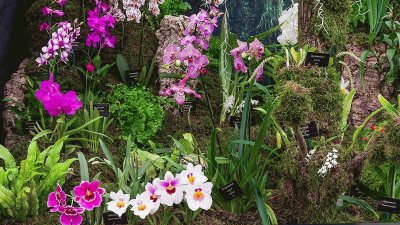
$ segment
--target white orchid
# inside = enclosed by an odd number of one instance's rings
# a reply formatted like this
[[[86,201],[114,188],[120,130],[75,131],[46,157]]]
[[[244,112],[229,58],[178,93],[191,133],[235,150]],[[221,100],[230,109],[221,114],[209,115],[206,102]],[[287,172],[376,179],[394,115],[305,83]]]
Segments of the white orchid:
[[[186,168],[186,170],[183,170],[180,175],[180,176],[182,180],[182,184],[187,185],[193,185],[195,182],[204,183],[207,181],[207,178],[202,171],[202,166],[200,165],[193,166],[193,164],[191,163],[189,163]]]
[[[281,27],[282,34],[277,37],[277,40],[280,44],[285,45],[293,45],[297,44],[298,40],[298,3],[294,3],[293,6],[288,9],[283,11],[281,16],[278,18],[279,24],[282,24]]]
[[[195,211],[199,209],[200,208],[206,210],[210,209],[212,205],[212,199],[211,194],[213,185],[211,182],[201,183],[196,182],[192,185],[187,185],[186,187],[186,191],[185,198],[189,208],[193,211]]]
[[[347,94],[348,92],[347,88],[349,85],[349,81],[345,81],[343,77],[341,77],[341,81],[340,85],[341,91],[343,94]]]
[[[150,214],[154,214],[159,208],[161,201],[160,199],[161,195],[157,195],[156,192],[158,190],[158,186],[156,185],[155,184],[161,179],[157,178],[154,181],[153,179],[153,183],[147,183],[145,187],[146,191],[145,193],[147,193],[150,200],[153,201],[154,205],[153,209],[151,210]]]
[[[126,212],[127,208],[130,204],[130,195],[128,194],[124,194],[121,189],[117,193],[113,192],[110,193],[110,198],[113,200],[107,203],[107,209],[113,212],[119,216],[120,217]]]
[[[164,180],[158,180],[158,181],[154,183],[156,184],[158,188],[156,192],[155,191],[156,194],[161,196],[160,198],[161,204],[168,205],[166,206],[171,206],[174,204],[178,204],[182,201],[183,197],[183,188],[181,180],[179,174],[175,177],[171,172],[167,171],[164,177]]]
[[[146,193],[138,194],[135,199],[131,200],[130,203],[133,207],[131,209],[134,213],[134,215],[136,215],[143,219],[148,215],[149,215],[155,204],[154,203],[151,199],[150,201],[149,195],[145,192]]]
[[[338,164],[337,160],[339,157],[338,150],[334,148],[333,149],[333,150],[327,154],[324,165],[319,169],[317,173],[321,176],[325,176],[327,172],[328,172],[333,168],[335,168]]]

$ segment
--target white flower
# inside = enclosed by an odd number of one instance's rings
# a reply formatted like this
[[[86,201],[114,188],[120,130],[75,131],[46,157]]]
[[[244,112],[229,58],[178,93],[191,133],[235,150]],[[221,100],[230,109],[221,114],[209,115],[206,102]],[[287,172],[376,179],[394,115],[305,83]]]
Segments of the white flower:
[[[130,203],[133,207],[131,209],[134,213],[136,215],[143,219],[148,215],[149,215],[154,206],[154,202],[150,200],[149,195],[146,193],[141,193],[143,194],[138,194],[135,199],[131,200]]]
[[[277,37],[277,40],[280,44],[285,45],[293,45],[297,44],[298,40],[298,3],[295,3],[292,7],[288,9],[283,11],[281,16],[278,18],[279,24],[282,24],[281,27],[282,34]]]
[[[340,85],[341,91],[343,94],[347,94],[348,92],[347,88],[349,85],[349,81],[346,81],[346,83],[343,77],[341,77],[341,81]]]
[[[110,198],[113,200],[105,204],[107,204],[107,209],[113,212],[119,216],[120,217],[126,212],[128,205],[129,207],[130,195],[128,194],[123,194],[122,190],[119,190],[117,193],[113,192],[110,193]]]
[[[253,98],[251,101],[251,105],[258,105],[259,101],[257,100],[253,100]]]
[[[318,174],[321,176],[325,176],[327,172],[331,170],[331,169],[336,167],[338,164],[337,160],[339,156],[338,151],[334,147],[333,150],[327,154],[324,164],[318,171]]]
[[[193,164],[191,163],[189,163],[186,168],[186,170],[183,170],[180,175],[180,176],[182,180],[182,184],[191,185],[192,185],[196,182],[201,183],[205,183],[207,180],[207,178],[202,171],[202,166],[200,165],[193,166]]]
[[[187,188],[185,196],[188,206],[192,211],[196,211],[200,208],[206,210],[210,209],[212,205],[212,199],[211,195],[212,189],[213,184],[211,182],[201,183],[197,183],[197,182],[193,185],[191,185],[187,186]]]
[[[181,180],[179,175],[178,174],[175,178],[174,176],[171,172],[167,171],[164,177],[164,180],[159,180],[155,182],[158,188],[156,192],[155,193],[160,196],[160,197],[161,204],[168,205],[166,206],[171,206],[174,204],[178,204],[182,201],[183,197],[183,188]]]
[[[161,202],[160,199],[161,195],[157,195],[156,192],[158,190],[158,186],[154,184],[159,181],[159,178],[155,178],[157,179],[153,180],[153,183],[147,183],[145,187],[146,191],[145,193],[147,194],[149,199],[152,201],[153,201],[154,205],[153,209],[151,210],[150,214],[154,214],[159,208]]]
[[[232,94],[231,96],[227,97],[225,104],[224,102],[224,106],[225,108],[227,113],[229,113],[233,107],[235,98],[234,97]]]

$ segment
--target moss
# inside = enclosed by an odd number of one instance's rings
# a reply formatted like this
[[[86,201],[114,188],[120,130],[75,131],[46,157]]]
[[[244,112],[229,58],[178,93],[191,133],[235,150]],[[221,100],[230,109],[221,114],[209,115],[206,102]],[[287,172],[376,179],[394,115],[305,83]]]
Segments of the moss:
[[[329,146],[321,145],[308,163],[299,163],[297,156],[297,146],[293,146],[282,154],[282,158],[280,162],[275,162],[278,166],[281,176],[279,187],[272,193],[277,195],[277,202],[272,202],[271,206],[280,219],[279,223],[285,224],[288,223],[292,224],[305,223],[311,224],[316,223],[335,223],[342,222],[343,215],[336,210],[336,203],[338,198],[345,190],[348,186],[349,180],[347,172],[340,167],[332,170],[323,177],[319,176],[317,172],[324,163],[326,154],[333,149]],[[340,156],[340,161],[346,156]]]
[[[317,9],[314,10],[315,0],[304,0],[304,4],[308,4],[313,5],[312,10],[312,15],[311,20],[306,22],[311,24],[313,28],[311,30],[314,35],[321,37],[323,41],[327,44],[327,50],[335,46],[338,51],[343,51],[348,40],[349,13],[351,12],[351,8],[352,0],[321,0],[322,10],[322,14],[324,25],[324,29],[319,26],[322,22],[320,17],[318,17]],[[320,6],[315,6],[318,8]],[[298,31],[302,32],[301,30]]]
[[[312,102],[311,98],[309,94],[309,90],[300,85],[293,81],[289,81],[282,87],[282,91],[278,99],[278,105],[275,112],[275,115],[279,120],[292,127],[296,127],[305,125],[308,121],[308,116],[312,109]]]
[[[285,68],[279,72],[277,85],[278,91],[281,90],[278,106],[275,115],[283,121],[293,127],[303,124],[309,121],[316,121],[320,131],[323,135],[332,136],[338,133],[338,130],[342,107],[343,96],[340,92],[340,74],[333,68],[294,67],[292,68]],[[302,93],[302,96],[288,95],[293,94],[286,89],[292,85],[286,86],[289,81],[294,82],[308,90],[308,93]],[[311,99],[311,106],[308,106],[306,99]],[[303,115],[306,112],[307,116]]]

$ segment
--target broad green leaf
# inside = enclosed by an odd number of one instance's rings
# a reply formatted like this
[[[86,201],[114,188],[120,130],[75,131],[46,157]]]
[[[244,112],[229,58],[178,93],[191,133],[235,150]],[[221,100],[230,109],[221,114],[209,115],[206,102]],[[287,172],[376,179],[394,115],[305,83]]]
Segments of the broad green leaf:
[[[80,165],[80,170],[81,180],[84,181],[90,181],[89,171],[87,161],[85,157],[82,152],[78,152],[78,158]]]
[[[126,83],[126,71],[130,70],[129,65],[126,59],[123,55],[119,54],[117,54],[116,59],[117,65],[121,78],[124,83]]]
[[[4,161],[6,171],[7,170],[14,168],[16,168],[16,163],[14,157],[12,155],[4,146],[0,145],[0,159],[3,159]]]
[[[395,117],[399,115],[399,113],[394,106],[387,101],[381,94],[380,96],[379,94],[378,99],[381,104],[385,109],[388,112],[393,116]]]

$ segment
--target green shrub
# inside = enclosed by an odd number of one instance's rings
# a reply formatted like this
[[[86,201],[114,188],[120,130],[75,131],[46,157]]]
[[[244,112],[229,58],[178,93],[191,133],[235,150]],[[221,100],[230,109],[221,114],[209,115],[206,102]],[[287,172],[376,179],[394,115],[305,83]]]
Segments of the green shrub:
[[[161,101],[159,97],[152,94],[151,92],[144,88],[130,88],[125,85],[116,85],[114,91],[114,92],[107,97],[107,100],[110,104],[110,112],[122,127],[124,135],[127,136],[131,135],[133,139],[139,143],[144,143],[155,135],[161,127],[164,116],[164,112],[162,106],[160,105]]]

